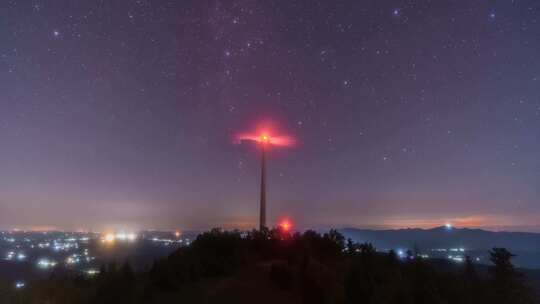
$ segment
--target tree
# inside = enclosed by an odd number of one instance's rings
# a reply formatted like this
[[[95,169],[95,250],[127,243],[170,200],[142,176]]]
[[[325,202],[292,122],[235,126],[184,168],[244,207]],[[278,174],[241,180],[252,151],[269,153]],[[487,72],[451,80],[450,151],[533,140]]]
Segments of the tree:
[[[399,261],[399,259],[397,253],[392,249],[388,252],[387,257],[387,261],[390,267],[395,267],[398,265]]]
[[[351,240],[353,239],[349,238],[347,240],[346,247],[347,253],[350,254],[350,255],[355,253],[356,251],[356,244]]]
[[[480,302],[481,296],[480,294],[484,291],[483,287],[480,283],[480,279],[478,275],[474,264],[470,256],[466,254],[465,258],[462,276],[463,279],[460,285],[462,289],[460,297],[463,303],[471,304]]]
[[[414,255],[413,251],[409,249],[406,252],[407,259],[410,260],[414,259],[415,256]]]
[[[514,267],[511,261],[511,259],[516,256],[511,253],[505,248],[494,248],[489,252],[490,256],[490,260],[494,265],[494,274],[497,278],[501,279],[505,279],[514,274]]]
[[[530,293],[523,283],[520,274],[515,269],[511,261],[511,259],[516,256],[510,252],[505,248],[494,248],[489,252],[490,256],[490,260],[494,265],[491,269],[491,276],[493,287],[495,292],[493,302],[496,303],[503,303],[507,304],[516,303],[530,303]]]
[[[464,275],[466,280],[468,281],[472,281],[477,279],[477,275],[475,267],[471,258],[469,255],[466,255],[465,257],[464,270]]]

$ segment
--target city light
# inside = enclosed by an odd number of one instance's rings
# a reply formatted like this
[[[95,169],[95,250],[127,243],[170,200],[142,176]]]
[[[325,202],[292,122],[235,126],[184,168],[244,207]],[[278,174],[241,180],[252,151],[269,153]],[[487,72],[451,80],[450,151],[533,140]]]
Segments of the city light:
[[[111,243],[115,241],[115,235],[111,233],[109,233],[105,235],[103,241],[109,243]]]
[[[189,246],[190,243],[189,238],[183,238],[181,234],[176,237],[172,236],[170,232],[164,232],[156,235],[129,233],[110,233],[106,234],[86,233],[68,233],[60,232],[50,233],[20,232],[20,234],[9,238],[15,241],[7,241],[1,235],[0,230],[0,242],[5,241],[0,254],[0,259],[12,263],[27,263],[43,271],[48,271],[56,267],[60,264],[64,265],[72,271],[78,271],[84,275],[90,276],[95,275],[95,261],[100,256],[94,256],[89,248],[91,241],[99,241],[113,245],[121,242],[130,243],[135,242],[140,239],[141,242],[157,242],[155,246],[169,247],[171,251],[181,246]],[[156,236],[162,236],[157,239]]]
[[[27,256],[26,255],[22,253],[18,253],[17,256],[17,260],[21,261],[25,260]]]
[[[66,260],[66,264],[71,265],[80,263],[80,258],[78,254],[72,254],[72,255],[67,257]]]
[[[57,265],[57,262],[55,261],[44,258],[39,260],[38,259],[37,265],[39,268],[46,269],[51,268]]]
[[[38,243],[37,246],[42,249],[50,247],[50,243],[48,242],[41,242],[43,243]]]
[[[15,254],[15,252],[11,251],[9,251],[8,253],[7,251],[6,258],[4,259],[8,260],[12,260]]]
[[[135,241],[137,237],[138,236],[134,233],[118,233],[115,235],[113,235],[113,238],[117,240],[128,241]]]
[[[183,239],[176,239],[162,238],[154,237],[151,239],[153,242],[162,243],[166,246],[175,243],[179,244],[184,243],[187,245],[191,244],[189,239],[185,239],[185,243]]]
[[[94,276],[100,273],[100,271],[95,269],[88,269],[84,272],[89,276]]]
[[[449,255],[448,258],[449,259],[456,262],[460,263],[464,261],[464,257],[462,256],[457,256]]]
[[[122,232],[120,233],[115,233],[117,234],[112,233],[108,233],[103,236],[102,241],[102,242],[109,243],[113,243],[116,241],[127,241],[132,242],[136,240],[138,236],[134,233],[126,233]]]
[[[15,283],[15,287],[16,289],[20,289],[24,287],[25,287],[25,283],[21,281],[19,281]]]

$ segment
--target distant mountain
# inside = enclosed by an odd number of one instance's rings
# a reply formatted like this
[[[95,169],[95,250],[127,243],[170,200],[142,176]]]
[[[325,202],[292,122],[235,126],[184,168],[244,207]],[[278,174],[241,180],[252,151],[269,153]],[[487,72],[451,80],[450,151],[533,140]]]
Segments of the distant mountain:
[[[517,255],[515,261],[518,266],[529,268],[540,268],[540,233],[512,232],[495,232],[478,229],[458,228],[448,228],[443,226],[431,229],[410,229],[388,230],[374,230],[366,229],[346,228],[338,230],[347,238],[351,238],[354,242],[368,242],[373,244],[377,248],[381,250],[396,249],[413,249],[415,246],[424,251],[429,251],[440,248],[465,248],[467,252],[485,252],[494,247],[502,247],[506,248]]]

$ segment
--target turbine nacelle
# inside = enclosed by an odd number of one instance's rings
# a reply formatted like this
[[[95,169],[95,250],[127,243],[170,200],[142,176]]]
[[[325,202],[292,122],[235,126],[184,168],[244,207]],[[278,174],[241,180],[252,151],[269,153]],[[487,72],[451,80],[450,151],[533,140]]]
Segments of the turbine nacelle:
[[[259,143],[263,144],[267,144],[270,143],[270,136],[266,134],[261,134],[259,138]]]
[[[247,142],[251,142],[262,145],[269,146],[269,145],[279,147],[290,147],[294,145],[294,141],[292,137],[280,135],[273,135],[269,132],[260,132],[262,133],[255,134],[245,133],[239,134],[235,136],[235,143],[240,144]]]

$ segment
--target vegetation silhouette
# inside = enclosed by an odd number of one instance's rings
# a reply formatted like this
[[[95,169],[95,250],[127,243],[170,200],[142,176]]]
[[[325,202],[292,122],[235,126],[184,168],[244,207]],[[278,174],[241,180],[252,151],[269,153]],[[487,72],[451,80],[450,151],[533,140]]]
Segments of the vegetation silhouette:
[[[402,259],[393,251],[379,252],[370,244],[359,244],[346,239],[334,229],[322,234],[312,231],[301,233],[291,233],[279,229],[245,232],[214,229],[198,236],[189,247],[179,249],[166,258],[156,261],[148,271],[135,273],[128,262],[120,266],[113,263],[102,266],[99,275],[92,279],[81,277],[52,277],[48,280],[31,284],[24,290],[0,289],[0,303],[44,303],[55,304],[102,303],[106,304],[139,303],[276,303],[308,303],[312,304],[349,303],[383,304],[466,303],[495,303],[516,304],[537,303],[534,294],[511,263],[513,255],[505,248],[493,248],[490,252],[492,266],[486,271],[480,271],[468,256],[462,265],[453,265],[450,269],[442,270],[437,261],[420,258],[417,252],[409,251]]]

